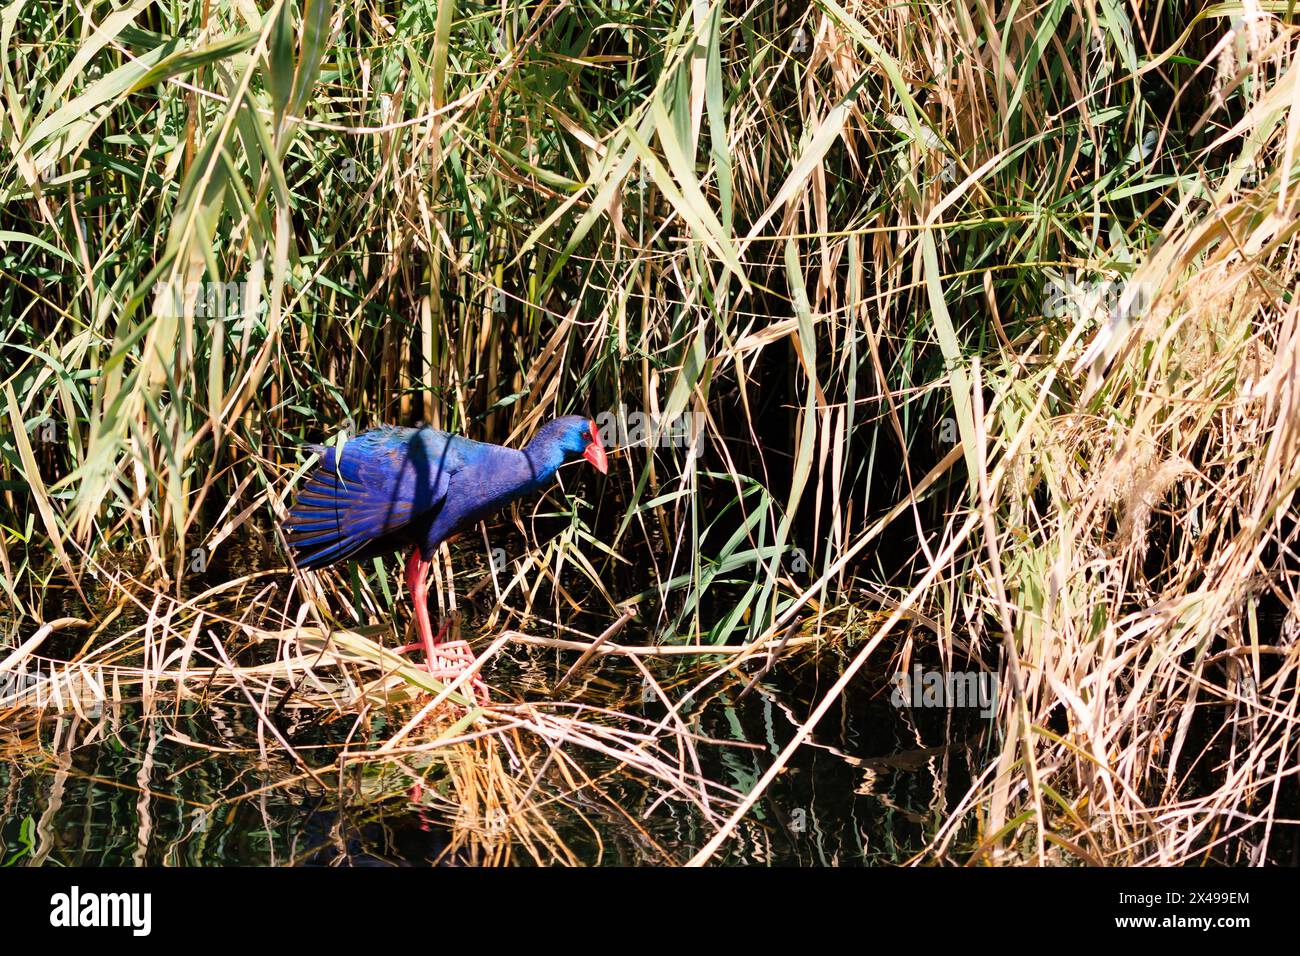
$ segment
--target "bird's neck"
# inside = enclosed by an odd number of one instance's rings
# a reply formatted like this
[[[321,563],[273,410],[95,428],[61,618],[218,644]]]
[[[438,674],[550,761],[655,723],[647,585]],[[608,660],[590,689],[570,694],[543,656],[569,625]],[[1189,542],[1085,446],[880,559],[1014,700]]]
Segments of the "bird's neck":
[[[553,441],[535,439],[522,449],[534,477],[531,483],[534,487],[539,487],[550,481],[558,469],[564,462],[564,453]]]

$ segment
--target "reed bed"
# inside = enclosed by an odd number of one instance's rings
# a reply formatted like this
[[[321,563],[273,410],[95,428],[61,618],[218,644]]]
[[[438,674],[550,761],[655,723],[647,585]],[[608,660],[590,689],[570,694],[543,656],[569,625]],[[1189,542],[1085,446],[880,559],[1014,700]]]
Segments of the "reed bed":
[[[0,663],[0,672],[20,679],[4,696],[0,709],[9,742],[30,757],[44,753],[55,761],[114,734],[125,720],[155,726],[149,733],[208,752],[243,753],[274,770],[275,782],[238,796],[245,800],[273,789],[308,787],[324,793],[347,791],[350,802],[404,801],[433,817],[452,834],[444,855],[461,863],[499,863],[521,858],[538,864],[576,861],[552,823],[557,805],[572,808],[574,795],[600,794],[600,780],[611,776],[635,778],[654,805],[681,800],[717,826],[744,795],[700,774],[699,747],[757,746],[700,737],[673,707],[658,721],[579,698],[530,701],[500,697],[481,703],[463,690],[470,673],[445,686],[381,643],[392,629],[380,626],[360,632],[303,626],[274,630],[224,618],[209,592],[186,601],[159,594],[137,626],[120,628],[111,640],[89,639],[90,650],[65,659],[36,652],[59,629],[86,629],[88,622],[69,618],[46,625]],[[241,710],[258,732],[215,741],[195,741],[176,726],[187,703],[231,713]],[[477,667],[490,667],[513,646],[595,646],[595,653],[639,656],[648,648],[560,640],[506,630],[481,654]],[[353,722],[345,744],[330,749],[315,743],[301,752],[289,738],[321,719]],[[673,650],[707,659],[719,657],[716,648],[675,646]],[[668,694],[644,665],[637,665],[655,694],[667,702]],[[369,724],[376,712],[386,716],[382,733],[372,733]],[[166,793],[142,782],[142,793],[166,799]],[[596,773],[582,755],[595,756],[606,766]],[[662,862],[676,861],[657,846],[651,856]],[[212,812],[231,803],[225,798],[198,810]],[[59,720],[58,729],[40,734],[40,724]],[[261,662],[239,665],[232,655]]]
[[[745,3],[673,0],[462,3],[199,2],[53,5],[13,0],[0,10],[0,313],[0,588],[0,672],[46,657],[73,710],[131,695],[158,711],[190,695],[262,711],[276,705],[348,719],[382,706],[418,719],[407,734],[334,756],[390,767],[418,752],[456,782],[433,801],[447,819],[509,807],[509,839],[458,837],[478,861],[571,861],[548,820],[558,773],[583,789],[585,755],[598,754],[703,813],[713,829],[691,862],[712,861],[848,686],[871,668],[994,669],[1002,679],[990,758],[916,863],[1275,863],[1295,852],[1298,800],[1296,491],[1300,484],[1297,330],[1297,20],[1290,0],[1157,5],[1139,0]],[[438,566],[440,612],[470,611],[469,637],[489,679],[507,648],[549,646],[553,695],[474,707],[384,652],[406,620],[395,562],[316,574],[293,573],[276,526],[305,467],[300,442],[338,439],[380,422],[427,422],[491,441],[520,442],[553,413],[605,415],[616,448],[607,482],[570,481],[480,531]],[[700,777],[688,709],[701,692],[830,648],[843,653],[842,671],[765,773],[744,793]],[[611,652],[639,669],[669,715],[653,725],[583,699],[582,667]],[[265,751],[300,764],[263,713]],[[21,734],[32,709],[0,718]]]

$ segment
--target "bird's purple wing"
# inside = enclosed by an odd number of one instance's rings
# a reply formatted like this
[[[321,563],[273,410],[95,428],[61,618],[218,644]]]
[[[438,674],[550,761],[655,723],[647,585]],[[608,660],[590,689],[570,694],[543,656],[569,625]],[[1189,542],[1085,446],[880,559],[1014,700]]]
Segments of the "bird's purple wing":
[[[299,493],[285,525],[299,568],[318,568],[365,552],[380,540],[400,546],[403,533],[441,506],[451,476],[463,465],[468,446],[477,444],[431,429],[385,428],[371,430],[344,444],[341,455],[334,447],[308,446],[323,457]]]

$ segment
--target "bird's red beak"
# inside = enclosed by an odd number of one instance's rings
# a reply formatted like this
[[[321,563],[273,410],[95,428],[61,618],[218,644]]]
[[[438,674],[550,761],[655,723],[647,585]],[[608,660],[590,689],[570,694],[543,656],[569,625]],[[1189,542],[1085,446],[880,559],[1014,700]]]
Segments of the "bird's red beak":
[[[593,420],[590,424],[592,440],[583,453],[583,457],[588,461],[602,474],[607,474],[608,464],[606,453],[599,437],[596,425]]]

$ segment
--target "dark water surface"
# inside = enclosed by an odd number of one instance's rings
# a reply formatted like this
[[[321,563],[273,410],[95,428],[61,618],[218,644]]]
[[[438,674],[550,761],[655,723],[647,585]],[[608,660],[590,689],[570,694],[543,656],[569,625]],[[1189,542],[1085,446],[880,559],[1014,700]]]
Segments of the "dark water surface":
[[[26,726],[10,724],[0,754],[0,863],[11,866],[242,865],[408,865],[486,861],[465,852],[449,853],[450,831],[437,815],[413,803],[400,787],[366,794],[363,786],[320,785],[305,777],[270,743],[270,761],[261,758],[257,721],[246,708],[175,706],[163,716],[142,722],[137,708],[122,706],[116,715],[85,723],[69,714]],[[987,724],[972,712],[895,708],[881,674],[856,682],[773,784],[714,861],[753,864],[850,865],[902,863],[924,848],[969,785],[969,765],[986,761]],[[845,658],[833,653],[779,665],[740,700],[741,681],[701,702],[691,715],[693,731],[704,736],[759,745],[745,748],[700,747],[702,775],[747,793],[844,667]],[[715,831],[697,808],[681,800],[656,801],[644,779],[612,772],[601,782],[602,800],[579,791],[552,815],[557,835],[580,863],[657,864],[686,861]],[[336,745],[353,729],[348,720],[295,728],[293,742],[309,763],[317,751],[329,765]],[[594,684],[636,688],[641,678],[631,665],[611,658],[593,667]],[[528,689],[528,660],[492,674],[499,687],[513,680]],[[615,761],[579,755],[587,773],[615,770]],[[658,718],[662,710],[635,702],[624,709]],[[495,860],[528,864],[528,854],[516,853]],[[372,717],[372,730],[383,733],[386,715]],[[242,749],[241,754],[205,751],[204,746]],[[966,740],[963,749],[945,745],[946,740]]]
[[[90,719],[0,709],[0,865],[403,865],[547,862],[509,839],[487,850],[450,824],[459,792],[444,787],[436,807],[412,803],[409,777],[358,765],[353,775],[322,772],[318,782],[294,763],[272,734],[283,733],[310,768],[331,768],[344,743],[386,739],[415,709],[376,709],[360,729],[352,715],[300,710],[268,727],[235,691],[177,702],[172,688],[163,686],[147,719],[136,695]],[[864,668],[715,857],[714,862],[783,865],[902,864],[926,847],[970,786],[971,768],[985,768],[995,751],[990,722],[971,709],[895,707],[890,699],[889,647],[874,653],[878,669]],[[714,835],[718,817],[712,822],[689,800],[662,798],[663,788],[607,756],[565,745],[576,766],[563,771],[548,764],[546,791],[530,794],[569,862],[628,865],[684,862]],[[749,792],[834,683],[875,626],[827,629],[832,638],[819,653],[808,644],[793,651],[743,694],[759,663],[712,685],[681,713],[692,735],[744,746],[698,745],[699,775],[744,794]],[[635,664],[620,656],[597,657],[562,697],[654,721],[665,715]],[[573,652],[508,645],[486,673],[503,700],[554,701],[556,681],[578,657]],[[274,630],[301,600],[290,575],[257,578],[204,607],[230,620],[249,620]],[[277,564],[274,542],[266,532],[236,536],[221,551],[222,560],[185,583],[188,596]],[[693,665],[650,660],[647,665],[673,698],[721,662],[717,657]],[[604,573],[613,593],[632,595],[655,585],[647,563],[626,562]],[[467,637],[490,615],[494,601],[471,585],[462,592]],[[631,624],[617,639],[628,645],[701,640],[676,634]],[[45,620],[82,613],[71,588],[46,590]],[[455,554],[461,581],[486,579],[477,540]],[[40,652],[65,661],[80,653],[83,636],[56,632]],[[232,632],[226,648],[240,666],[270,661]],[[378,608],[342,625],[391,631],[394,611]],[[129,601],[116,632],[138,631],[144,619],[138,603]],[[734,607],[720,586],[711,594],[717,619]],[[609,624],[594,613],[582,625],[594,635]],[[87,579],[92,602],[113,594]],[[472,642],[483,652],[498,626]],[[342,578],[359,595],[355,566]],[[917,654],[934,644],[932,634],[916,641]],[[969,834],[957,834],[953,846],[970,848]],[[498,535],[512,553],[523,546]],[[10,644],[28,636],[10,628]],[[138,665],[137,657],[119,656],[118,663]],[[575,773],[591,785],[574,786]]]

